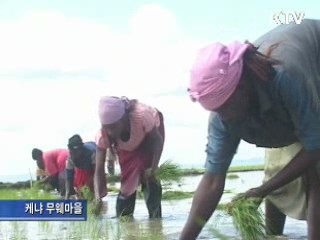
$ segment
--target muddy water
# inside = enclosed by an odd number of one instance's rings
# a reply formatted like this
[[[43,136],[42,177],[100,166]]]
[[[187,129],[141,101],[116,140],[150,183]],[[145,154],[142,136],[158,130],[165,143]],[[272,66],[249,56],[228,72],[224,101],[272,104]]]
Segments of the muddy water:
[[[118,220],[114,218],[115,212],[116,194],[110,194],[104,200],[104,213],[100,220],[90,220],[86,222],[82,222],[68,223],[64,222],[50,223],[22,222],[4,222],[0,223],[0,239],[60,239],[115,239],[177,239],[187,218],[191,205],[192,199],[164,201],[162,205],[163,216],[163,220],[148,220],[148,213],[143,200],[139,199],[137,200],[135,209],[134,220],[119,224]],[[198,239],[220,239],[215,237],[214,232],[217,230],[229,239],[240,239],[232,223],[231,218],[226,216],[222,217],[222,213],[217,210],[203,230]],[[221,202],[226,202],[230,200],[234,194],[241,192],[258,185],[262,180],[263,172],[253,172],[235,173],[240,177],[232,180],[227,180],[225,189],[229,192],[223,195]],[[306,239],[306,222],[288,218],[285,227],[285,233],[288,237],[280,239]],[[193,191],[194,192],[202,176],[185,177],[181,183],[170,185],[170,190]]]

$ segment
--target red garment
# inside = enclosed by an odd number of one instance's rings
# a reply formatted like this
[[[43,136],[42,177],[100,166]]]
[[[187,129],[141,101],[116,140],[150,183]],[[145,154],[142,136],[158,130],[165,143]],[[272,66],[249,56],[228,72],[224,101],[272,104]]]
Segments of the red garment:
[[[127,197],[133,194],[137,189],[141,181],[141,177],[145,169],[150,168],[151,166],[153,154],[150,147],[150,142],[147,142],[145,138],[138,148],[132,151],[118,150],[119,163],[121,171],[121,189],[120,187],[121,194]],[[159,128],[160,133],[162,136],[164,142],[165,134],[163,122],[162,115],[161,116],[161,122]]]
[[[62,173],[65,171],[66,163],[67,160],[69,155],[69,151],[66,149],[58,149],[49,151],[43,153],[43,158],[45,170],[47,175],[50,176],[51,176]]]
[[[87,186],[88,186],[93,193],[94,190],[93,183],[94,169],[88,170],[84,170],[79,168],[75,168],[74,186],[76,187],[77,191],[79,191],[82,187]]]

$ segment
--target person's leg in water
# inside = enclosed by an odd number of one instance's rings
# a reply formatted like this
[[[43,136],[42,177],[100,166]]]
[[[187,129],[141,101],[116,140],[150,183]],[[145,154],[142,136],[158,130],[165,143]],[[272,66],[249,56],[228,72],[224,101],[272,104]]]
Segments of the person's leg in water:
[[[119,192],[116,203],[116,216],[119,217],[125,217],[123,216],[129,217],[133,217],[134,210],[135,208],[136,196],[136,192],[135,192],[131,195],[127,197],[124,196]]]
[[[285,224],[286,219],[286,215],[281,212],[271,201],[266,198],[265,203],[265,215],[266,233],[267,235],[276,236],[283,235],[283,232]]]
[[[149,181],[147,181],[142,183],[142,190],[144,195],[144,199],[149,213],[149,218],[161,218],[162,216],[161,204],[162,194],[162,189],[161,182],[156,180],[157,179],[153,179]]]
[[[320,204],[319,206],[320,198],[320,181],[318,173],[317,168],[313,166],[308,171],[306,175],[307,183],[307,200],[308,206],[307,211],[308,233],[308,239],[311,240],[316,240],[320,239]]]

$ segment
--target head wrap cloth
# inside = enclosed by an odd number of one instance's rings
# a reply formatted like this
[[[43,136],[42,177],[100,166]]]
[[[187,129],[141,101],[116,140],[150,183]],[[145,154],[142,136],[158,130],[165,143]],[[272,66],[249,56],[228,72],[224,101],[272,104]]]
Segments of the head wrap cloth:
[[[224,45],[220,43],[214,43],[200,50],[191,70],[191,79],[188,91],[192,101],[198,101],[206,110],[213,111],[223,105],[229,98],[235,90],[241,77],[243,65],[243,55],[250,45],[238,42],[234,42],[228,45]]]
[[[129,99],[125,97],[105,96],[100,99],[99,104],[99,116],[101,124],[104,125],[112,124],[120,120],[124,115],[129,105]]]

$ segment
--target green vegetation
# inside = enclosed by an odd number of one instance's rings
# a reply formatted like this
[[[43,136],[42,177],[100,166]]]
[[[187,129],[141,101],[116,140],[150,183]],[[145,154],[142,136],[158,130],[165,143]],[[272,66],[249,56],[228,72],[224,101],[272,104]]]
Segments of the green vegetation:
[[[227,204],[223,203],[221,203],[217,205],[216,210],[219,210],[226,211],[227,207]]]
[[[112,186],[108,186],[108,192],[118,193],[120,190],[119,188]]]
[[[230,167],[228,171],[229,173],[234,172],[238,172],[255,171],[260,171],[264,170],[264,166],[262,163],[261,165],[257,165],[245,166],[234,166]]]
[[[96,209],[107,209],[105,203],[101,203],[102,206],[98,206],[94,200],[94,196],[86,186],[81,191],[79,197],[88,200],[88,220],[84,222],[67,222],[63,223],[63,231],[59,230],[57,223],[51,222],[40,222],[35,226],[38,226],[38,232],[36,236],[42,239],[94,239],[138,239],[153,239],[158,240],[167,238],[161,229],[156,230],[157,226],[160,228],[161,223],[151,221],[146,224],[137,222],[133,219],[121,220],[117,219],[103,218],[96,216]],[[225,217],[227,212],[231,215],[236,228],[240,233],[243,239],[249,240],[254,239],[260,240],[264,235],[264,221],[262,213],[258,208],[258,204],[248,200],[244,201],[239,201],[232,205],[220,204],[217,207]],[[200,169],[182,169],[171,161],[167,161],[160,166],[155,176],[163,182],[163,200],[178,200],[192,198],[195,192],[172,191],[170,187],[173,182],[179,182],[183,176],[203,175],[204,170]],[[60,196],[50,193],[50,187],[46,185],[42,185],[37,182],[33,182],[33,187],[30,189],[30,181],[14,183],[0,183],[0,199],[60,199]],[[1,224],[1,235],[11,239],[25,239],[30,229],[28,222],[9,223],[3,228]],[[233,167],[229,169],[228,179],[237,178],[238,174],[229,174],[236,172],[263,170],[263,165],[255,166]],[[110,183],[118,182],[121,176],[108,176],[108,191],[118,193],[119,189]],[[229,239],[216,230],[212,228],[212,234],[220,239]],[[224,193],[233,193],[233,190],[225,190]],[[138,197],[142,197],[141,191],[138,190]],[[151,226],[154,222],[155,226]]]
[[[26,188],[30,188],[31,184],[30,185],[30,181],[18,181],[20,182],[12,183],[8,183],[0,182],[0,189],[17,189]]]
[[[240,177],[236,174],[228,174],[227,177],[227,179],[231,179],[230,180],[232,179],[236,179]]]
[[[169,160],[161,164],[159,168],[157,170],[155,174],[156,178],[162,181],[163,182],[179,182],[181,179],[182,175],[182,171],[178,165]]]
[[[232,216],[233,222],[236,228],[240,233],[243,239],[250,240],[254,240],[265,239],[265,226],[264,215],[262,211],[259,207],[260,203],[261,203],[261,199],[255,199],[253,198],[249,199],[245,199],[240,197],[222,208]]]
[[[43,200],[58,199],[58,196],[56,196],[52,194],[36,188],[33,188],[29,189],[23,189],[15,190],[17,189],[0,190],[0,199],[2,200],[6,200],[25,199],[39,199]]]
[[[206,171],[203,169],[195,169],[197,168],[184,169],[180,168],[177,164],[175,164],[170,160],[169,160],[160,165],[159,169],[162,169],[159,177],[164,181],[178,181],[184,176],[202,175]],[[264,170],[264,165],[252,165],[250,166],[233,166],[229,168],[228,173],[240,172],[253,171],[260,171]],[[22,181],[14,183],[8,183],[0,182],[0,189],[13,189],[30,188],[30,180],[26,181]],[[107,175],[107,183],[115,183],[120,181],[120,175]],[[38,186],[41,184],[38,182],[33,182],[33,184]],[[51,186],[45,186],[49,192]]]
[[[229,189],[225,189],[223,193],[225,194],[232,193],[233,193],[233,191]]]
[[[228,169],[228,173],[240,172],[253,171],[260,171],[264,170],[264,166],[263,164],[261,165],[257,165],[239,166],[232,166]],[[183,176],[187,176],[200,175],[205,173],[205,171],[204,169],[200,169],[193,168],[189,169],[182,169],[182,174]]]
[[[121,179],[120,175],[107,175],[107,182],[110,183],[120,182],[120,177]]]
[[[90,239],[94,240],[103,239],[138,239],[136,240],[153,239],[158,240],[165,239],[162,232],[147,228],[142,224],[127,220],[123,221],[112,219],[103,220],[94,214],[95,204],[93,195],[90,191],[88,187],[83,187],[80,192],[79,197],[89,200],[88,203],[88,217],[87,221],[79,222],[65,222],[63,227],[66,231],[59,231],[57,223],[45,221],[46,222],[39,222],[36,226],[38,227],[38,231],[34,237],[39,237],[42,239]],[[37,185],[32,188],[24,189],[0,189],[0,199],[3,200],[26,199],[39,199],[44,200],[55,199],[59,199],[60,197],[54,194],[41,190]],[[6,239],[23,240],[27,239],[28,232],[31,228],[29,227],[30,222],[4,222],[0,224],[7,224],[5,226],[1,225],[0,234],[2,236],[6,236]]]
[[[192,198],[194,194],[194,192],[190,192],[176,191],[167,191],[165,192],[164,192],[162,196],[162,200],[179,200],[183,199]]]

